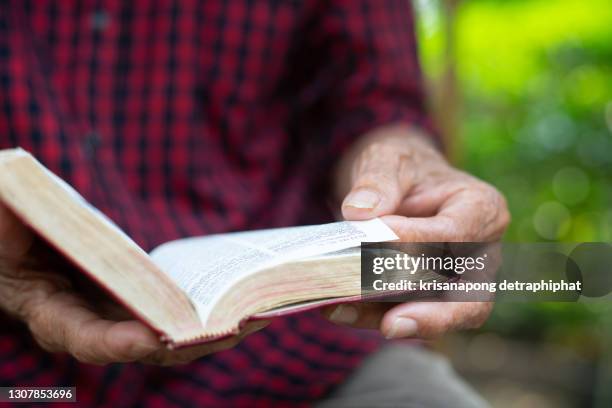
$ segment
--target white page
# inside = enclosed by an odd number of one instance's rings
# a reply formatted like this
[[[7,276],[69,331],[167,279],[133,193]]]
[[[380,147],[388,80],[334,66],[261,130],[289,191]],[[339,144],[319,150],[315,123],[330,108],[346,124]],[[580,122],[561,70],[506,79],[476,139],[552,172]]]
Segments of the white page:
[[[363,242],[379,242],[399,239],[379,218],[367,221],[342,222],[320,225],[251,231],[183,239],[164,244],[154,250],[151,255],[155,263],[165,272],[187,293],[198,310],[203,323],[205,323],[213,305],[237,281],[257,271],[272,265],[359,246]]]

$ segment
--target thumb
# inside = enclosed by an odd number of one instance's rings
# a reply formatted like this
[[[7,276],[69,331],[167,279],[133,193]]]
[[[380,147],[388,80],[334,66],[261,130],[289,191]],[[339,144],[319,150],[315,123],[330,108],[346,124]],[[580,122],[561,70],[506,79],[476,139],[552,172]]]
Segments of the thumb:
[[[394,213],[398,207],[403,197],[407,192],[410,186],[404,170],[401,156],[397,152],[380,149],[367,149],[357,160],[352,173],[352,182],[351,189],[342,203],[342,214],[346,220],[363,220]]]
[[[489,302],[455,302],[433,301],[420,301],[400,304],[389,310],[382,319],[380,327],[381,332],[388,338],[401,338],[410,337],[433,338],[452,330],[475,328],[480,326],[487,319],[493,304]]]

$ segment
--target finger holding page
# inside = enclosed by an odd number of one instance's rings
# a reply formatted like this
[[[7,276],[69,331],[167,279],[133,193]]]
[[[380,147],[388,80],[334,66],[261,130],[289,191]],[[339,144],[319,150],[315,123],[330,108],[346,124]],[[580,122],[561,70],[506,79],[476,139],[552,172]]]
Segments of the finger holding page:
[[[17,259],[25,255],[31,246],[33,241],[33,235],[30,229],[10,211],[7,207],[0,203],[0,257],[13,260]]]
[[[404,338],[408,337],[433,338],[453,330],[477,328],[485,322],[492,308],[492,303],[488,302],[440,302],[429,301],[425,302],[409,302],[398,305],[388,311],[382,319],[380,327],[381,333],[388,338]]]
[[[27,311],[28,325],[34,337],[43,348],[52,352],[67,352],[82,362],[93,364],[105,364],[115,362],[127,362],[141,359],[162,347],[156,335],[141,323],[133,320],[122,321],[118,322],[104,319],[89,309],[88,305],[79,296],[66,292],[58,292],[49,296],[44,300],[31,305]]]
[[[45,301],[34,306],[30,313],[29,326],[34,336],[42,347],[51,352],[67,352],[82,362],[92,364],[103,365],[111,363],[139,361],[152,364],[167,365],[183,364],[203,356],[235,346],[242,338],[266,326],[268,321],[252,322],[240,334],[217,342],[208,343],[201,346],[169,351],[160,341],[157,335],[139,321],[133,320],[115,321],[105,319],[91,310],[81,297],[63,291],[51,296]]]

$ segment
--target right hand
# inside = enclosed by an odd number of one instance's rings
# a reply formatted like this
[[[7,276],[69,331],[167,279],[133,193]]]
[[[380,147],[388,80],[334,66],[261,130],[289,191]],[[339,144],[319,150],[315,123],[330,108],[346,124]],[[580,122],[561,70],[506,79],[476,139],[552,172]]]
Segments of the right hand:
[[[189,348],[172,351],[167,349],[150,329],[132,317],[123,309],[113,305],[111,314],[98,310],[82,296],[73,290],[72,283],[66,275],[43,260],[43,256],[35,244],[35,235],[9,210],[0,204],[0,309],[25,323],[40,346],[49,352],[66,352],[82,362],[100,365],[117,362],[131,362],[136,361],[161,365],[184,364],[205,355],[233,347],[245,336],[264,327],[268,322],[251,322],[239,335],[215,342]]]

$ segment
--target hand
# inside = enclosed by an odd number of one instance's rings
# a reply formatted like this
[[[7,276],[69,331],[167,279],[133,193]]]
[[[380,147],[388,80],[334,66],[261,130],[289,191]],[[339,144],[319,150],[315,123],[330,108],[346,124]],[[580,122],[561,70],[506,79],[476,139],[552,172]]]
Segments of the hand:
[[[53,272],[62,266],[53,267],[48,255],[37,243],[32,232],[7,209],[0,205],[0,309],[25,323],[40,346],[49,352],[67,352],[82,362],[96,364],[137,361],[162,365],[183,364],[207,354],[233,347],[245,336],[265,326],[268,322],[255,322],[247,326],[239,335],[216,342],[174,351],[168,350],[159,340],[155,334],[140,322],[135,320],[123,309],[107,301],[99,302],[88,302],[75,291],[67,275]]]
[[[341,161],[337,177],[336,191],[339,197],[343,197],[342,214],[347,220],[363,220],[379,216],[404,242],[493,242],[500,239],[510,219],[505,200],[494,187],[450,166],[427,139],[414,130],[403,126],[391,126],[377,130],[365,136]],[[340,306],[326,309],[324,313],[333,321],[361,328],[379,328],[386,337],[393,338],[418,336],[425,338],[434,337],[452,329],[479,327],[487,318],[492,307],[490,302],[429,302],[411,302],[395,305],[388,303],[366,303]]]

